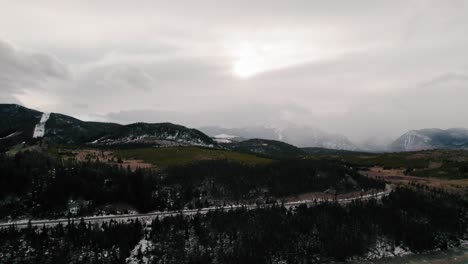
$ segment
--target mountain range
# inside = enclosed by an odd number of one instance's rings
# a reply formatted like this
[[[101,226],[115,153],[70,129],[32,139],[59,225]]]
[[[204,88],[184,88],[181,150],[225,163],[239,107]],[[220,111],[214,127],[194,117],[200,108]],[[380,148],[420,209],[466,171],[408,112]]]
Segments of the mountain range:
[[[346,150],[356,150],[359,148],[354,144],[345,136],[334,134],[330,134],[316,128],[305,126],[298,126],[293,124],[289,124],[284,127],[274,127],[258,126],[239,128],[226,128],[214,126],[200,127],[199,130],[216,139],[222,139],[233,140],[259,138],[264,139],[281,141],[300,147],[315,147]]]
[[[356,151],[387,152],[414,151],[426,149],[468,149],[468,129],[461,128],[441,129],[434,128],[408,131],[395,140],[376,137],[358,144],[353,143],[346,136],[326,133],[316,128],[304,126],[290,125],[281,128],[265,127],[224,128],[215,126],[205,127],[194,129],[171,123],[136,123],[125,125],[113,123],[83,121],[69,116],[57,113],[45,113],[14,104],[0,104],[0,146],[10,146],[23,142],[33,142],[41,138],[60,144],[81,144],[110,146],[121,145],[189,146],[220,147],[257,154],[269,153],[276,157],[281,157],[281,151],[289,152],[288,156],[296,156],[307,153],[311,154],[321,152],[325,149]]]
[[[380,136],[375,136],[358,143],[354,143],[345,136],[341,135],[327,133],[315,128],[291,125],[285,128],[263,127],[225,128],[213,126],[199,128],[199,129],[219,142],[234,142],[244,139],[255,138],[259,138],[282,141],[305,149],[309,148],[318,149],[330,149],[351,151],[380,152],[390,152],[413,151],[429,149],[468,149],[468,129],[460,128],[453,128],[444,130],[435,128],[429,129],[412,130],[405,133],[395,140],[388,137]]]
[[[157,123],[153,124],[143,123],[135,123],[127,125],[122,125],[114,123],[94,122],[86,122],[66,115],[55,113],[44,113],[17,105],[13,104],[2,104],[0,107],[0,144],[5,145],[10,145],[37,140],[37,138],[42,138],[56,143],[67,144],[113,145],[132,144],[147,144],[169,146],[187,145],[212,146],[216,143],[208,136],[197,130],[170,123]]]

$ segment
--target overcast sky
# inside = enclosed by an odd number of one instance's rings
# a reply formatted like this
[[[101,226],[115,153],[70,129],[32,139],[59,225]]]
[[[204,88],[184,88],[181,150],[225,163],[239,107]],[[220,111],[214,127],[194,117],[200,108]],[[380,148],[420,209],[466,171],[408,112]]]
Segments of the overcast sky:
[[[239,1],[122,1],[118,0],[80,1],[56,1],[0,0],[0,103],[19,103],[31,108],[68,114],[88,120],[105,120],[126,123],[137,121],[157,122],[168,121],[193,126],[216,125],[230,127],[261,125],[283,126],[290,123],[310,126],[360,139],[377,134],[396,136],[410,129],[429,127],[468,127],[468,1],[408,1],[310,1]]]

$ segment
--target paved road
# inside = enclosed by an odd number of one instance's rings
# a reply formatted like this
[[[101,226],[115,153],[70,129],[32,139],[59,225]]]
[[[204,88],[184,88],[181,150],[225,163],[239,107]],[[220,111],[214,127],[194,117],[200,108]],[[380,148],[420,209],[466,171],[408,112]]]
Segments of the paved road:
[[[263,208],[272,206],[272,204],[266,204],[260,205],[250,204],[248,205],[237,205],[218,207],[213,207],[197,209],[192,209],[175,211],[155,212],[143,214],[131,214],[115,215],[95,216],[79,218],[67,218],[48,220],[31,220],[30,222],[32,226],[52,226],[60,224],[66,224],[70,221],[77,223],[83,219],[84,222],[93,224],[112,220],[119,221],[125,221],[137,219],[144,221],[151,221],[152,219],[178,215],[178,214],[189,215],[193,215],[198,213],[205,214],[208,212],[218,210],[229,210],[233,209],[244,208],[249,210],[263,207]],[[342,204],[346,204],[356,200],[364,200],[379,199],[390,194],[391,190],[390,185],[387,185],[385,191],[367,195],[337,200],[338,203]],[[333,200],[320,199],[318,200],[308,200],[283,203],[286,208],[296,207],[303,204],[311,206],[317,203],[322,203]],[[17,221],[4,223],[0,223],[0,228],[5,228],[10,226],[13,224],[19,228],[28,226],[29,220]]]

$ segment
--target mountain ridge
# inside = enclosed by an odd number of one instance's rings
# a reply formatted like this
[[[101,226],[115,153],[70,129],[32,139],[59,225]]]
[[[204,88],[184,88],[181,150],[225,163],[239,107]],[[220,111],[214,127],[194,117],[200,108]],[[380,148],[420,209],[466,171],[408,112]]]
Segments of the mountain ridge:
[[[424,128],[426,129],[410,130],[402,135],[390,144],[389,150],[394,151],[414,151],[428,149],[468,149],[468,129],[462,128],[451,128],[447,129],[431,128]]]
[[[0,146],[9,146],[23,142],[34,142],[41,138],[62,144],[74,144],[103,145],[142,144],[158,146],[181,146],[185,145],[200,146],[222,146],[227,148],[237,146],[240,142],[257,139],[278,141],[299,148],[322,149],[328,149],[354,151],[391,152],[414,151],[428,149],[468,149],[468,129],[462,128],[450,128],[446,129],[432,128],[409,130],[394,140],[382,140],[377,136],[357,144],[350,141],[346,136],[326,133],[318,129],[305,126],[292,125],[280,128],[276,127],[257,126],[240,128],[225,128],[213,126],[196,129],[168,122],[156,123],[137,122],[125,125],[107,122],[83,121],[74,117],[58,113],[45,113],[16,104],[0,104]]]
[[[161,123],[146,123],[140,122],[124,125],[113,123],[85,121],[66,115],[58,113],[45,113],[18,105],[12,104],[0,104],[0,143],[3,145],[10,145],[17,144],[21,142],[32,142],[41,137],[56,143],[75,144],[110,145],[123,144],[148,144],[168,146],[187,145],[212,146],[216,144],[210,137],[195,129],[167,122]],[[37,134],[37,124],[43,125],[42,131]],[[44,115],[48,115],[46,120],[41,124],[41,120]]]
[[[276,159],[286,159],[297,158],[302,156],[306,154],[303,150],[295,146],[281,141],[264,139],[255,138],[224,145],[229,149],[234,151],[248,153],[266,157]]]

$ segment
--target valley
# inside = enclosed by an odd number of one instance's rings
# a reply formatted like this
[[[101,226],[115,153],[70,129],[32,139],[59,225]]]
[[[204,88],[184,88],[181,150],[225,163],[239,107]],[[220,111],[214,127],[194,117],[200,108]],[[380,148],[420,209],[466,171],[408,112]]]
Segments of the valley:
[[[269,0],[233,1],[160,1],[0,0],[0,264],[468,264],[468,1],[458,0],[360,1],[320,0],[273,1]]]
[[[343,161],[351,166],[359,168],[362,174],[370,177],[384,180],[399,185],[419,185],[446,190],[464,195],[468,195],[468,174],[466,168],[468,161],[468,151],[462,150],[428,150],[424,151],[397,153],[373,154],[366,154],[351,156],[343,156]]]
[[[236,262],[292,262],[308,260],[327,262],[405,261],[428,252],[456,252],[468,237],[468,152],[463,149],[437,149],[414,151],[375,153],[354,149],[328,149],[321,146],[300,147],[277,140],[218,134],[213,138],[198,130],[170,123],[137,123],[126,125],[83,121],[56,113],[47,114],[18,106],[7,105],[0,113],[8,113],[8,128],[3,127],[0,145],[3,152],[0,156],[0,238],[7,242],[0,250],[7,260],[16,259],[33,250],[32,259],[40,260],[45,252],[51,256],[47,263],[52,263],[58,251],[47,251],[45,247],[58,248],[57,240],[68,247],[67,259],[73,262],[79,255],[87,259],[98,253],[98,259],[122,264],[143,259],[155,261],[159,257],[168,259],[170,263],[180,263],[184,258],[197,259],[230,259]],[[101,246],[87,249],[91,253],[82,252],[79,245],[84,240]],[[27,243],[23,247],[14,242],[13,237]],[[281,243],[286,239],[290,244]]]

